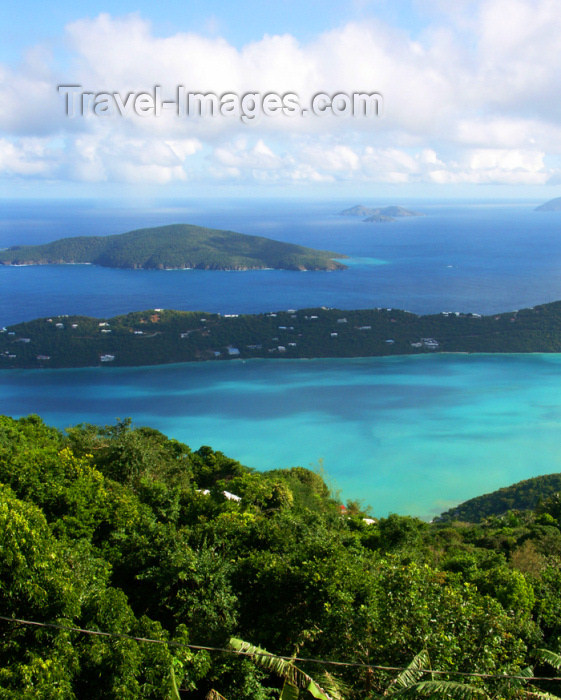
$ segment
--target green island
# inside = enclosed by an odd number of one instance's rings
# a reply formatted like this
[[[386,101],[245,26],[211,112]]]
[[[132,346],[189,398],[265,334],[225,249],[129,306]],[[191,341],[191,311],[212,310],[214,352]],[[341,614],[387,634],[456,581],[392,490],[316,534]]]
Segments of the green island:
[[[367,223],[378,223],[391,222],[401,217],[407,217],[422,216],[422,214],[395,205],[379,208],[374,208],[361,205],[357,205],[339,212],[339,215],[347,216],[366,217],[362,220]]]
[[[59,432],[35,416],[16,419],[0,415],[0,694],[4,699],[37,698],[116,700],[152,699],[263,700],[372,700],[390,697],[480,699],[554,698],[560,695],[561,589],[561,494],[546,494],[535,507],[493,515],[473,511],[473,521],[426,522],[407,516],[375,517],[357,501],[344,504],[327,487],[321,474],[301,467],[257,472],[205,445],[195,450],[148,427],[133,427],[127,419],[108,426],[81,424]]]
[[[64,238],[47,244],[32,246],[14,246],[0,252],[0,264],[7,265],[68,264],[93,264],[112,268],[243,270],[262,269],[313,270],[338,270],[346,268],[344,264],[333,259],[347,257],[334,252],[314,249],[261,237],[185,224],[174,224],[165,226],[140,229],[117,235]]]
[[[209,360],[217,361],[256,358],[330,358],[384,356],[444,352],[467,353],[492,353],[561,352],[561,301],[521,310],[485,316],[452,312],[421,316],[405,311],[390,309],[341,310],[324,308],[282,311],[250,315],[228,314],[224,315],[157,309],[132,313],[107,319],[78,316],[61,316],[30,321],[0,329],[0,368],[67,368],[103,365],[134,366]]]

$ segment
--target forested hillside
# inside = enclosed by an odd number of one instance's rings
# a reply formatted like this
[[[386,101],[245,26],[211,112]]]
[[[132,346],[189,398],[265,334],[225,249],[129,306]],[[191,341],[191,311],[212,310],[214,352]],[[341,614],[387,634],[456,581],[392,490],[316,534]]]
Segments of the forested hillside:
[[[87,263],[110,267],[156,269],[183,268],[244,270],[270,268],[299,270],[320,269],[327,270],[344,269],[344,264],[334,261],[333,257],[345,257],[332,252],[314,249],[261,237],[185,224],[176,224],[137,230],[118,235],[65,238],[43,245],[29,246],[15,246],[0,252],[0,264],[15,265],[42,264]]]
[[[559,682],[531,679],[554,676],[561,639],[561,501],[558,494],[544,500],[537,511],[514,512],[473,525],[466,523],[427,524],[411,517],[368,518],[357,503],[342,506],[329,492],[320,474],[298,467],[259,474],[207,446],[194,450],[149,428],[132,428],[126,420],[105,428],[81,424],[61,433],[34,416],[18,419],[0,417],[0,615],[13,621],[0,620],[0,697],[5,698],[225,698],[236,700],[275,698],[371,699],[394,694],[429,697],[529,698],[535,688],[561,695]],[[413,670],[405,674],[380,667],[405,667],[416,657]],[[277,656],[255,655],[254,644]],[[93,636],[77,629],[110,633],[114,636]],[[283,664],[277,655],[300,658]],[[16,620],[59,626],[36,627]]]
[[[526,309],[487,316],[451,312],[422,316],[396,309],[341,310],[324,308],[281,311],[254,315],[226,315],[155,309],[104,319],[78,316],[59,316],[22,323],[0,330],[0,368],[73,367],[94,366],[106,363],[119,366],[152,365],[187,361],[259,358],[359,357],[450,352],[545,352],[561,353],[561,301]]]
[[[510,510],[532,510],[539,506],[543,500],[561,491],[561,474],[557,473],[539,476],[524,480],[510,486],[504,487],[496,491],[473,498],[447,511],[440,516],[441,521],[459,520],[473,522],[479,522],[491,516],[503,515]]]

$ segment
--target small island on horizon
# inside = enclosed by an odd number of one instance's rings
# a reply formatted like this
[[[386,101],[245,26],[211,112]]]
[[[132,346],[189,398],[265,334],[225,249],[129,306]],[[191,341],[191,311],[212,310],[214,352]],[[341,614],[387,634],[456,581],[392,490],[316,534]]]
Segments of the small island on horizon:
[[[423,216],[421,213],[412,211],[396,205],[379,208],[373,208],[362,205],[357,205],[339,212],[339,215],[347,216],[366,217],[362,220],[367,223],[378,223],[391,222],[397,220],[395,218]]]
[[[258,236],[185,224],[174,224],[159,227],[139,229],[118,235],[63,238],[43,245],[27,246],[14,246],[0,252],[0,265],[92,264],[111,268],[152,269],[256,270],[260,269],[311,270],[344,270],[346,265],[336,260],[347,256],[332,251],[320,250]]]

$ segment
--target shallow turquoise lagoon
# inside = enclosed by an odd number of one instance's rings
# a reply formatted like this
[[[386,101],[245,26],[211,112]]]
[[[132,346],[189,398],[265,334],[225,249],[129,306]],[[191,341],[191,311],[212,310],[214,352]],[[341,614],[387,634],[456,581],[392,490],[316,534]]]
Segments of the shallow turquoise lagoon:
[[[561,471],[561,355],[442,355],[344,360],[242,361],[122,369],[106,367],[95,369],[44,371],[9,371],[0,373],[0,411],[15,416],[38,413],[49,423],[62,428],[79,422],[110,423],[130,415],[136,425],[151,425],[195,448],[205,443],[254,468],[265,469],[298,465],[323,468],[343,500],[356,499],[371,505],[374,516],[393,512],[430,517],[463,500],[531,476]]]

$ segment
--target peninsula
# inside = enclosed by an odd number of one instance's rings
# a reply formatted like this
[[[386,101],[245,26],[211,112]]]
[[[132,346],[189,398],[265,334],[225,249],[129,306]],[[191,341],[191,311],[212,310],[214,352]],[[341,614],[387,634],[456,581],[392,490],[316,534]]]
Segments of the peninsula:
[[[551,200],[537,207],[536,207],[534,211],[561,211],[561,197],[559,197]]]
[[[8,265],[83,264],[87,263],[116,268],[161,269],[185,269],[189,268],[219,270],[284,269],[289,270],[337,270],[346,268],[344,264],[334,259],[347,257],[334,252],[314,249],[261,237],[185,224],[176,224],[159,227],[140,229],[117,235],[64,238],[47,244],[34,246],[15,246],[0,252],[0,264]]]
[[[457,520],[465,522],[480,523],[487,518],[503,516],[510,511],[528,511],[538,508],[545,499],[554,497],[561,492],[561,472],[533,477],[468,500],[456,506],[441,514],[436,520],[441,523]]]
[[[526,309],[488,316],[451,312],[422,316],[396,309],[342,310],[323,308],[281,311],[251,315],[217,314],[156,309],[105,319],[76,316],[63,316],[40,319],[0,329],[0,368],[63,368],[97,366],[134,366],[209,360],[216,361],[253,358],[325,358],[425,354],[440,352],[483,353],[561,352],[561,301]]]
[[[367,223],[376,223],[391,222],[396,220],[396,218],[405,217],[422,216],[422,214],[404,208],[400,206],[389,206],[381,208],[372,208],[361,205],[357,205],[339,212],[340,215],[348,216],[367,217],[362,220]]]

